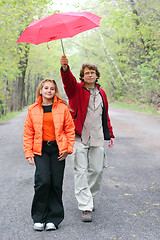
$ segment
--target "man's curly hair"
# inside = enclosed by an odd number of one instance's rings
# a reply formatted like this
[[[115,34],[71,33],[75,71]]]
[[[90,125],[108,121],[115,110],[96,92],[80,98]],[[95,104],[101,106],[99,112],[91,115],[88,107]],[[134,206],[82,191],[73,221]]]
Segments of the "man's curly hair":
[[[84,76],[84,70],[86,67],[91,70],[95,70],[96,72],[96,77],[97,75],[96,83],[100,77],[100,73],[96,65],[91,63],[84,63],[82,66],[81,70],[80,71],[80,78],[78,78],[82,81],[84,81],[84,79],[82,79]]]

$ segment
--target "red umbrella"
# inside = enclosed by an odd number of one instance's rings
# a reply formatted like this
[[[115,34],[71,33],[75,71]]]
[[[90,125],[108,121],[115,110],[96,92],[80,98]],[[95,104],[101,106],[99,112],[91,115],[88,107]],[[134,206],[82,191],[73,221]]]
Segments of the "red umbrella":
[[[56,13],[51,15],[32,22],[29,25],[21,35],[17,41],[17,42],[21,42],[32,43],[37,45],[42,43],[51,41],[53,40],[65,38],[72,37],[77,34],[90,29],[97,27],[99,27],[99,22],[100,24],[101,17],[98,16],[89,12],[67,12],[65,13]],[[63,51],[64,53],[64,49],[62,44]]]

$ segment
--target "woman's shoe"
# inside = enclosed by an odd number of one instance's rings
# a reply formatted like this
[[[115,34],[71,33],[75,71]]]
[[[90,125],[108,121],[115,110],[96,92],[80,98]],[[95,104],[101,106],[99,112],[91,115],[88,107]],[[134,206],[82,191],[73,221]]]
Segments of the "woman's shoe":
[[[39,231],[43,231],[44,229],[44,225],[46,224],[42,223],[34,223],[33,228],[35,229],[33,230]]]
[[[52,223],[50,222],[46,224],[46,231],[52,230],[56,230],[57,229],[55,225]]]

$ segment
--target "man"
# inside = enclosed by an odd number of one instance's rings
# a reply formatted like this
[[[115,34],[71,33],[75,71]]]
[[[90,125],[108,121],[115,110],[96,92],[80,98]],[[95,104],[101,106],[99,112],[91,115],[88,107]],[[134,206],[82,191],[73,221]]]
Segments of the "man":
[[[100,76],[100,73],[96,65],[88,63],[82,65],[80,72],[80,77],[81,83],[77,82],[75,78],[70,70],[67,57],[63,55],[60,60],[61,66],[61,75],[65,91],[68,97],[70,106],[73,111],[71,113],[74,120],[76,135],[74,149],[74,165],[75,187],[75,195],[78,202],[78,207],[82,212],[82,222],[92,222],[92,212],[94,209],[94,198],[99,191],[102,177],[102,173],[105,162],[104,140],[109,140],[108,148],[114,146],[114,136],[108,113],[108,104],[107,97],[104,91],[97,83]]]

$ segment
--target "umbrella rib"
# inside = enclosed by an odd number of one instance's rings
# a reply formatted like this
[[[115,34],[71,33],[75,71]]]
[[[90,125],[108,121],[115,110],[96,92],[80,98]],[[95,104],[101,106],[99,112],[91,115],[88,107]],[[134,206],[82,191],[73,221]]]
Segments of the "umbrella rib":
[[[37,42],[37,46],[39,44],[38,39],[39,39],[39,35],[41,30],[41,24],[38,30],[36,42]]]
[[[66,31],[63,32],[68,32],[70,36],[71,35],[72,35],[68,26],[69,25],[66,25],[65,21],[61,19],[59,15],[58,16],[60,20],[63,24],[63,25],[66,30]],[[63,37],[61,38],[65,38],[67,37]]]

